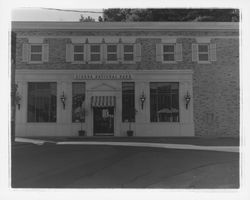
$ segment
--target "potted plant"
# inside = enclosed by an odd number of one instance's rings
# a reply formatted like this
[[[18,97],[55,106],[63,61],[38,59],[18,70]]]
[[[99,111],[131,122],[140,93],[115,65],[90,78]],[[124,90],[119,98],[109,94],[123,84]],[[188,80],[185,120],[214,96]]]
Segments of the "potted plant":
[[[85,110],[83,106],[81,106],[79,112],[79,117],[81,125],[81,128],[78,132],[79,136],[84,136],[85,134],[85,130],[82,129],[83,127],[82,128],[85,117]]]
[[[135,116],[135,115],[137,111],[134,107],[130,107],[132,108],[128,109],[128,118],[129,126],[129,130],[127,130],[127,135],[129,136],[133,136],[134,132],[131,128],[131,122],[134,122]]]

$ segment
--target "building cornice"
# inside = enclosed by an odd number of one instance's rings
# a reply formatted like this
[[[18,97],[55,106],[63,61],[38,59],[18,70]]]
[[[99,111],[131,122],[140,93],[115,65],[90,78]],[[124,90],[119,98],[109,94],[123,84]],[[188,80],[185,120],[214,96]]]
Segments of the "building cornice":
[[[124,73],[143,74],[193,74],[193,70],[189,69],[183,70],[125,70],[127,71],[121,70],[50,70],[26,69],[16,69],[16,73],[19,74],[44,74],[42,75],[51,74],[57,74],[55,75],[62,74],[82,74],[87,73],[85,74],[92,73],[100,73],[98,74],[107,73]]]
[[[16,31],[19,30],[102,30],[100,31],[107,30],[125,30],[129,31],[142,30],[198,30],[196,31],[205,30],[239,30],[239,22],[53,22],[31,21],[13,21],[12,24],[12,30]]]

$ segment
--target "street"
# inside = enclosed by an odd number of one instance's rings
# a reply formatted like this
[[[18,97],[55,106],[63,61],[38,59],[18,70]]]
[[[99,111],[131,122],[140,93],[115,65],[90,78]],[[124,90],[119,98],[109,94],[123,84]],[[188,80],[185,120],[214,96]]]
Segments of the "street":
[[[17,188],[239,188],[239,153],[208,151],[167,149],[143,147],[97,146],[75,145],[63,145],[47,144],[41,145],[25,144],[15,145],[13,149],[12,168],[12,187]]]

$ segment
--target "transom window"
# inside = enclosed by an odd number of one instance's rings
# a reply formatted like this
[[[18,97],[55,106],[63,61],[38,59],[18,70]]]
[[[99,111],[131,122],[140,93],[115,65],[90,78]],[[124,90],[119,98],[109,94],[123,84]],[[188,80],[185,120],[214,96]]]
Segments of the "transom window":
[[[127,44],[123,46],[124,57],[124,61],[134,61],[134,46],[133,44],[131,45]]]
[[[90,45],[90,61],[97,62],[101,61],[101,46],[97,44],[93,44],[95,45]]]
[[[57,87],[56,83],[52,82],[44,82],[40,83],[36,82],[31,82],[29,83],[28,84],[28,114],[27,119],[28,117],[28,122],[56,122],[56,117],[57,97]]]
[[[179,83],[173,82],[153,82],[151,83],[150,84],[150,118],[151,122],[179,122]]]
[[[199,44],[198,47],[198,60],[201,61],[209,61],[209,45],[207,44]]]
[[[175,45],[173,44],[164,44],[163,47],[163,61],[169,62],[174,61],[175,61]]]
[[[84,45],[74,45],[74,61],[76,61],[80,62],[84,61]]]
[[[107,45],[107,61],[117,61],[117,45],[113,44],[115,45]]]
[[[41,62],[42,60],[42,45],[36,44],[38,45],[31,45],[30,48],[30,61],[37,62]]]

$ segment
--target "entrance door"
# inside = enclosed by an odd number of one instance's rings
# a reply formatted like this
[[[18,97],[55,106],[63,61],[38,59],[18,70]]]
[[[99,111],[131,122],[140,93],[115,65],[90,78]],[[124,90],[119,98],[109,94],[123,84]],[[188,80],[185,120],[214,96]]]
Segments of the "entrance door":
[[[94,134],[95,136],[104,135],[114,135],[114,107],[94,107],[93,110],[94,115],[93,116]]]

